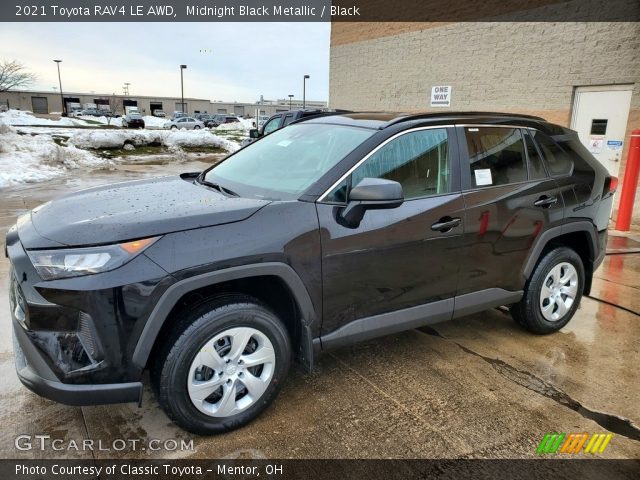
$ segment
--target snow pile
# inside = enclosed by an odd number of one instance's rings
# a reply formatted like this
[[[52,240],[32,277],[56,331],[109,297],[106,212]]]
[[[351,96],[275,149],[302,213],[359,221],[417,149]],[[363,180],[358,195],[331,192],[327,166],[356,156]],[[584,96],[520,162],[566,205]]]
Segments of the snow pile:
[[[61,118],[58,120],[54,120],[35,117],[32,113],[24,111],[11,109],[6,112],[0,113],[0,122],[9,125],[36,125],[67,126],[86,125],[82,122],[77,122],[70,118]]]
[[[72,133],[67,143],[80,148],[93,149],[104,149],[123,148],[126,143],[136,146],[154,145],[172,147],[210,147],[221,148],[229,152],[234,152],[239,148],[239,144],[212,134],[205,130],[84,130]]]
[[[244,131],[249,129],[245,128],[243,124],[238,122],[235,123],[230,123],[222,124],[217,127],[216,127],[212,130],[219,131]]]
[[[145,127],[148,128],[163,128],[165,124],[165,123],[169,122],[169,120],[165,118],[156,117],[147,115],[143,117],[143,119],[145,123]]]
[[[93,122],[97,122],[101,124],[114,126],[118,127],[122,127],[122,119],[119,117],[111,117],[110,119],[104,116],[97,117],[88,115],[83,115],[79,117],[73,117],[76,121],[76,125],[81,125],[85,126],[88,124],[83,121],[87,121],[90,125]]]
[[[96,168],[108,166],[112,162],[97,157],[89,152],[79,149],[73,146],[63,147],[57,145],[50,136],[42,135],[19,135],[14,128],[0,122],[0,188],[19,183],[28,183],[42,181],[64,175],[68,169],[83,168]]]

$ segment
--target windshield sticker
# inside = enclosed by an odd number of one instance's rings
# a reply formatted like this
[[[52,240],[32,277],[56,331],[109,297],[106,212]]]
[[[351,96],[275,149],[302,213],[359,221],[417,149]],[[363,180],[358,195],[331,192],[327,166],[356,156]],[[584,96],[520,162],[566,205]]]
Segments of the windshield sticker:
[[[474,171],[476,184],[478,186],[488,185],[492,185],[492,177],[490,169],[479,169]]]
[[[290,145],[293,142],[290,140],[283,140],[279,142],[278,141],[277,145],[282,147],[286,147]]]

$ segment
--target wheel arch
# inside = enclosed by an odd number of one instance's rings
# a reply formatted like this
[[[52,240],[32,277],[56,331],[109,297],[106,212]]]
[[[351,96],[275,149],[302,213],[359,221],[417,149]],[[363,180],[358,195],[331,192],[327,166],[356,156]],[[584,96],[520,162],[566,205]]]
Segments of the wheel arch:
[[[194,292],[226,284],[231,285],[239,281],[257,281],[257,279],[270,279],[279,281],[292,300],[296,309],[291,320],[294,325],[287,325],[288,329],[292,327],[298,330],[298,338],[292,338],[296,353],[304,367],[309,371],[313,368],[313,342],[311,326],[316,319],[316,313],[310,296],[303,282],[294,270],[287,264],[276,262],[238,266],[206,273],[181,280],[171,285],[158,301],[148,319],[136,344],[132,357],[132,363],[141,370],[145,369],[163,329],[182,300]],[[233,289],[225,293],[248,293],[240,289]],[[270,306],[268,301],[258,297],[258,299]]]
[[[535,243],[523,268],[522,274],[526,284],[539,260],[548,251],[553,248],[560,246],[565,246],[573,249],[581,257],[585,271],[585,276],[584,295],[588,295],[591,288],[594,262],[597,254],[598,245],[597,232],[594,225],[587,221],[578,221],[550,228],[540,235]]]

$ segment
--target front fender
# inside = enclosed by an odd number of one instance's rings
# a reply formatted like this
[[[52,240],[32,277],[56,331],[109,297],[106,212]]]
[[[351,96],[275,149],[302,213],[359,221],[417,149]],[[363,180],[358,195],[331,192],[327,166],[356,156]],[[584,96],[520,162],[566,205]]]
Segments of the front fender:
[[[276,276],[282,279],[289,288],[303,317],[299,320],[302,333],[301,346],[304,363],[307,369],[311,370],[313,352],[311,331],[310,327],[316,319],[316,315],[311,298],[304,284],[296,272],[288,264],[277,262],[266,263],[237,266],[206,273],[178,281],[169,287],[159,300],[146,322],[135,348],[132,358],[133,364],[140,369],[144,369],[157,337],[169,314],[180,299],[186,294],[194,290],[232,280],[262,276]]]

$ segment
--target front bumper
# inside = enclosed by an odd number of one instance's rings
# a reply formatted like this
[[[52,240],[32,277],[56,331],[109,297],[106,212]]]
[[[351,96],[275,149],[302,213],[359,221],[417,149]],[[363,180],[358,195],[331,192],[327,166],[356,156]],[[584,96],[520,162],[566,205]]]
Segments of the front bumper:
[[[64,404],[76,406],[107,404],[115,403],[136,402],[140,403],[142,397],[143,387],[141,382],[84,385],[76,384],[66,384],[59,381],[55,374],[49,367],[29,338],[23,328],[14,320],[13,327],[14,350],[16,369],[19,380],[31,391],[41,396]]]
[[[15,226],[7,234],[5,251],[11,263],[9,292],[17,376],[27,388],[46,398],[69,405],[89,405],[130,402],[139,402],[142,394],[141,369],[132,365],[130,358],[136,343],[137,334],[143,327],[147,316],[154,303],[152,299],[163,290],[162,284],[156,291],[164,272],[143,256],[114,271],[90,276],[44,282],[38,275],[20,241]]]

